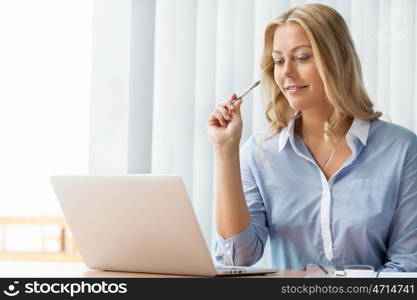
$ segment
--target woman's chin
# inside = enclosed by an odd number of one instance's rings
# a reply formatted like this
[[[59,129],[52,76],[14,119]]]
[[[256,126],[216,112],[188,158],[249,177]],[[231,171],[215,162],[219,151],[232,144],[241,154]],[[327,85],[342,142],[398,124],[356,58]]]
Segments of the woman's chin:
[[[307,109],[311,107],[312,106],[308,104],[310,103],[305,103],[307,102],[306,100],[298,99],[289,99],[288,102],[291,108],[295,111],[301,111]]]

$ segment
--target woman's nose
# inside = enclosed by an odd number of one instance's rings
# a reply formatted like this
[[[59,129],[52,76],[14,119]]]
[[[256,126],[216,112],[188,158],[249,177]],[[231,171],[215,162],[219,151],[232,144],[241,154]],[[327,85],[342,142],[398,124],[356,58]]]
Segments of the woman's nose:
[[[289,62],[285,62],[282,72],[282,74],[286,77],[293,77],[294,75],[294,70],[292,64]]]

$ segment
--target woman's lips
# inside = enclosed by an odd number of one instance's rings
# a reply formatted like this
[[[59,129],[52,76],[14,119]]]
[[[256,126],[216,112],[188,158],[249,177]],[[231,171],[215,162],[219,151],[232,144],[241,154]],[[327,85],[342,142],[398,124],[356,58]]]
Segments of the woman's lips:
[[[286,89],[289,93],[294,94],[299,92],[305,88],[309,86],[308,85],[300,86],[292,85],[294,86],[288,86]]]

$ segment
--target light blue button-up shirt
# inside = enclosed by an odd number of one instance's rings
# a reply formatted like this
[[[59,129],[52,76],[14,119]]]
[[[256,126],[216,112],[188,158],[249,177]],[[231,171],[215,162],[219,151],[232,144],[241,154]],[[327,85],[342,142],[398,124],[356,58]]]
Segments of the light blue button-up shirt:
[[[262,144],[262,151],[256,147],[260,135],[253,136],[242,147],[240,153],[242,181],[245,197],[251,218],[249,226],[238,235],[225,239],[219,236],[215,246],[216,261],[227,265],[253,265],[262,257],[267,238],[270,238],[272,266],[281,269],[303,269],[308,263],[321,264],[331,264],[342,270],[346,265],[361,264],[371,265],[378,269],[383,266],[384,271],[398,271],[417,272],[417,137],[415,133],[400,126],[380,120],[366,121],[355,118],[346,136],[347,142],[352,154],[332,177],[327,180],[300,137],[294,133],[294,120],[275,137]]]

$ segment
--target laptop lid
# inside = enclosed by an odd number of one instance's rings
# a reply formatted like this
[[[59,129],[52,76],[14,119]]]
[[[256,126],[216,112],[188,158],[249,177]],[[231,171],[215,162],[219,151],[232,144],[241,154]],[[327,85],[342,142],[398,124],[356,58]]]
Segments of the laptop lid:
[[[210,253],[205,242],[182,179],[178,175],[134,174],[126,175],[101,175],[51,176],[51,182],[70,228],[78,245],[82,258],[87,266],[94,269],[151,273],[211,276],[216,276],[216,271]]]

